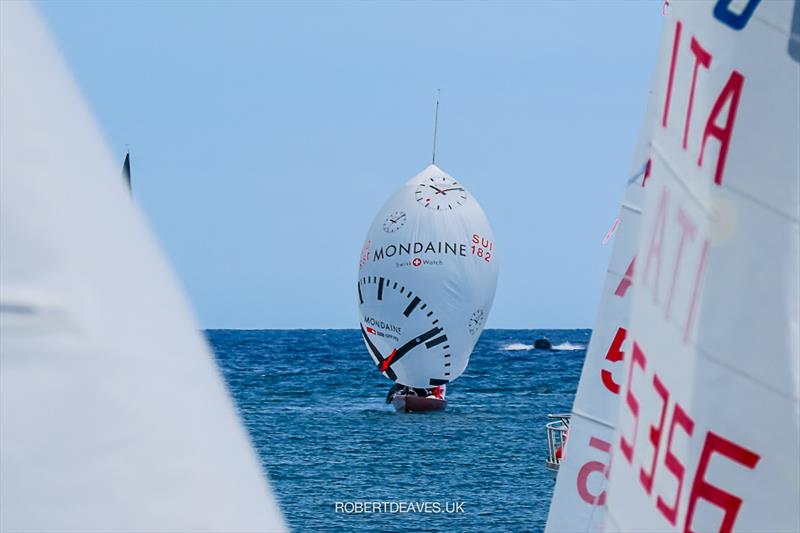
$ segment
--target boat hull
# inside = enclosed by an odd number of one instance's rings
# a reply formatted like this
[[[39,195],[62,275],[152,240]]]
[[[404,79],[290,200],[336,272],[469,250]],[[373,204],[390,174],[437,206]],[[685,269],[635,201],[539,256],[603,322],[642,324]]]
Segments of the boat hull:
[[[414,396],[397,395],[392,399],[392,404],[397,412],[423,412],[444,411],[447,405],[447,400],[434,398],[425,398]]]

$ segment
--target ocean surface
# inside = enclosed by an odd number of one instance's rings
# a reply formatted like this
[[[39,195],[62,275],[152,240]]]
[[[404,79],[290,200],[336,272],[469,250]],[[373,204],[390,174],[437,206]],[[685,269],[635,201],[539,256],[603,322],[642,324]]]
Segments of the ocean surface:
[[[214,330],[206,332],[288,523],[293,531],[541,531],[544,527],[554,483],[544,466],[547,445],[544,429],[547,413],[570,411],[591,331],[587,330],[484,330],[465,373],[447,388],[448,408],[442,413],[398,414],[384,400],[391,383],[375,369],[357,330]],[[356,502],[395,502],[384,512],[354,513]],[[532,350],[533,340],[546,334],[557,349],[551,352]],[[399,502],[420,506],[429,501],[428,509],[399,509]]]

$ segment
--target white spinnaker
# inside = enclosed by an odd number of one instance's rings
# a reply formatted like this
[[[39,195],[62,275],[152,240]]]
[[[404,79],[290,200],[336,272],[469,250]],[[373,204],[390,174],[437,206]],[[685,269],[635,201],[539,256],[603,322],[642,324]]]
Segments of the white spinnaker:
[[[119,175],[118,162],[110,158],[102,135],[33,6],[22,2],[1,2],[0,7],[0,118],[0,468],[0,531],[275,531],[286,527],[210,353],[173,278]]]
[[[658,103],[659,120],[652,139],[652,174],[645,194],[629,334],[633,345],[628,353],[608,490],[606,528],[611,531],[799,531],[800,527],[800,199],[800,43],[800,7],[797,2],[745,2],[732,5],[722,2],[674,2],[661,46],[670,54]]]
[[[430,165],[400,188],[382,207],[369,230],[360,262],[358,286],[360,321],[368,350],[378,365],[383,358],[391,363],[384,374],[402,384],[414,387],[427,387],[456,379],[466,368],[470,354],[482,330],[491,307],[497,282],[497,261],[493,235],[487,219],[478,203],[462,185],[435,165]],[[394,350],[403,357],[391,359]]]
[[[573,407],[568,436],[557,478],[547,522],[546,530],[554,532],[599,531],[603,530],[606,479],[605,474],[610,456],[610,449],[618,412],[619,388],[622,377],[622,360],[627,353],[629,344],[626,340],[632,291],[632,274],[635,270],[642,196],[650,178],[650,137],[656,120],[655,93],[659,86],[658,67],[654,75],[632,167],[619,215],[620,223],[607,271],[597,317],[588,349]],[[657,65],[663,64],[665,55],[661,53]]]

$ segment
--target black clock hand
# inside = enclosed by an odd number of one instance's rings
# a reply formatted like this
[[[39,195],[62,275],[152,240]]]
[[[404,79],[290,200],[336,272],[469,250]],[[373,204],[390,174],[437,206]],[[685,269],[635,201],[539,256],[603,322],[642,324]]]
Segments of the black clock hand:
[[[447,191],[458,190],[464,191],[464,188],[462,187],[458,187],[454,188],[449,188],[442,191],[446,193]]]
[[[395,381],[397,380],[397,376],[394,371],[390,368],[388,368],[386,361],[380,353],[376,346],[372,342],[364,329],[363,325],[361,325],[362,334],[367,345],[370,351],[378,361],[378,366],[381,371],[386,373],[386,374],[391,380]],[[382,367],[386,364],[386,368]]]
[[[437,194],[441,194],[446,195],[446,193],[442,190],[433,185],[428,184],[429,187],[434,188],[437,192]]]
[[[443,330],[444,329],[436,327],[414,338],[395,350],[384,360],[380,363],[379,368],[383,371],[389,368],[390,365],[395,363],[406,354],[414,348],[430,339]]]

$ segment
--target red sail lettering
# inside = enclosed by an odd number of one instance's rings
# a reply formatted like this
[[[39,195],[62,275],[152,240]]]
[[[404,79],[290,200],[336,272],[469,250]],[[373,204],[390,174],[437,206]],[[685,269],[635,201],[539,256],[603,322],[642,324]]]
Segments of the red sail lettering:
[[[685,326],[683,340],[685,344],[688,340],[691,333],[700,285],[702,280],[709,246],[707,239],[704,243],[697,272]]]
[[[690,494],[684,532],[688,533],[692,532],[692,521],[698,500],[703,499],[723,510],[724,516],[718,530],[722,533],[728,533],[732,531],[739,510],[743,500],[739,497],[709,483],[705,478],[706,473],[712,454],[716,453],[724,456],[750,469],[754,468],[760,459],[759,455],[732,442],[712,432],[708,432],[700,457],[697,471]],[[702,530],[711,530],[716,528],[708,524],[703,524]]]
[[[629,463],[632,463],[633,452],[633,448],[635,444],[638,427],[639,403],[632,391],[631,386],[634,370],[637,365],[644,371],[646,366],[646,357],[636,342],[633,343],[631,366],[628,374],[626,398],[626,403],[634,418],[632,439],[628,441],[621,434],[619,444],[623,455],[627,459]]]
[[[682,209],[679,209],[677,216],[677,221],[682,231],[677,251],[671,286],[669,292],[665,313],[666,318],[669,319],[671,314],[671,309],[682,255],[687,237],[694,239],[696,231],[696,225]]]
[[[676,27],[670,66],[666,95],[665,104],[662,119],[662,127],[666,128],[670,105],[675,71],[677,61],[682,25],[680,21],[676,21]]]
[[[650,472],[646,472],[643,467],[640,471],[640,480],[644,488],[648,495],[651,493],[656,465],[656,461],[658,457],[659,449],[669,398],[669,393],[666,388],[656,374],[653,375],[653,386],[659,396],[661,397],[662,403],[661,413],[658,427],[651,425],[649,437],[653,447],[653,454]]]
[[[674,526],[676,522],[677,511],[684,478],[685,467],[672,452],[672,444],[676,426],[681,426],[689,438],[693,434],[694,422],[676,402],[674,409],[672,421],[670,427],[665,458],[665,467],[677,478],[677,486],[674,499],[674,503],[671,508],[659,494],[657,501],[657,507],[664,517]]]
[[[645,187],[646,182],[649,178],[651,174],[652,160],[653,159],[648,159],[645,165],[645,169],[643,178],[642,183],[642,187]]]
[[[697,164],[702,166],[707,141],[708,137],[715,137],[720,143],[719,151],[714,180],[717,185],[721,184],[728,150],[744,81],[744,77],[738,71],[734,70],[716,101],[706,123],[703,135],[700,153]],[[724,126],[718,126],[716,122],[724,106],[729,102],[728,111]]]
[[[624,356],[621,347],[626,337],[626,328],[619,327],[617,331],[608,351],[606,355],[605,359],[611,362],[621,361]],[[606,369],[601,369],[601,378],[604,385],[608,390],[614,394],[618,394],[620,389],[619,383],[614,382],[612,373]]]
[[[690,45],[691,50],[695,57],[695,61],[687,109],[683,141],[683,148],[687,149],[687,142],[690,125],[696,82],[698,71],[701,64],[705,69],[709,69],[712,57],[699,43],[693,36]]]
[[[633,280],[634,269],[634,265],[636,256],[634,256],[628,266],[622,280],[620,282],[614,293],[615,295],[620,297],[624,297],[628,289],[631,285]]]
[[[668,200],[668,191],[663,188],[650,241],[643,278],[643,285],[647,286],[650,273],[651,261],[655,267],[655,278],[652,289],[654,302],[658,302],[658,292],[661,268],[662,248],[666,223]]]
[[[605,505],[606,494],[605,489],[597,495],[591,494],[588,489],[588,478],[590,474],[597,472],[605,472],[606,478],[608,474],[606,466],[603,462],[593,460],[586,463],[580,468],[577,478],[577,488],[579,496],[587,503],[591,505]],[[607,453],[610,451],[610,443],[595,437],[590,437],[589,446]]]

